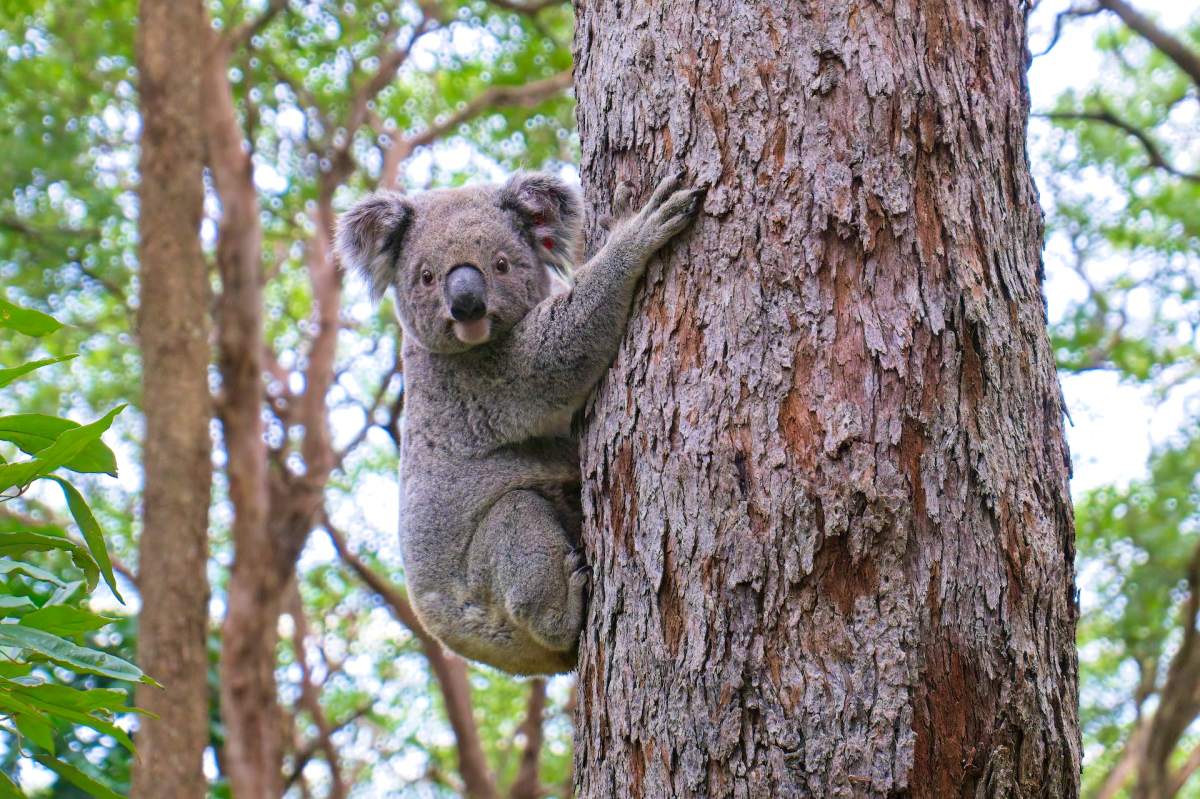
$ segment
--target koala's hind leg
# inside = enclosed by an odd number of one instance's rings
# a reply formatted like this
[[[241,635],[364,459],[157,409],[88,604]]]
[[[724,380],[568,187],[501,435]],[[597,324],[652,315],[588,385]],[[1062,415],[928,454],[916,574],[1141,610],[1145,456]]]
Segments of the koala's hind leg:
[[[508,612],[513,621],[545,648],[560,653],[574,650],[583,624],[590,573],[580,552],[572,545],[550,501],[534,491],[520,490],[510,492],[499,500],[487,517],[484,533],[489,539],[489,548],[494,555],[495,594],[503,597]]]

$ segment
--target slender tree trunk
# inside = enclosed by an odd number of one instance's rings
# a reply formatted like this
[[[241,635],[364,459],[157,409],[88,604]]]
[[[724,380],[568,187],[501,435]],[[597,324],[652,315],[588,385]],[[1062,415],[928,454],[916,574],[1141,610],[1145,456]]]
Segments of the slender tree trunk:
[[[1024,9],[1016,0],[906,1],[870,4],[728,0],[640,3],[589,0],[578,5],[576,76],[585,191],[597,215],[606,213],[616,181],[630,179],[645,198],[659,176],[681,166],[711,186],[698,226],[652,266],[621,354],[597,396],[582,445],[587,545],[596,576],[580,662],[575,772],[580,797],[1076,797],[1079,775],[1072,519],[1060,394],[1045,328],[1041,288],[1041,220],[1025,154]]]
[[[142,124],[139,228],[140,290],[139,326],[143,359],[143,404],[145,417],[143,522],[139,560],[139,661],[142,668],[163,683],[167,690],[139,687],[137,704],[157,714],[157,719],[142,718],[137,738],[139,751],[133,773],[134,798],[203,799],[208,792],[201,759],[209,738],[206,633],[208,615],[207,530],[211,475],[210,407],[207,374],[210,357],[208,338],[208,279],[199,237],[203,200],[203,140],[196,121],[202,114],[200,83],[205,21],[201,0],[143,0],[140,4],[138,62]]]
[[[234,513],[232,532],[235,553],[229,581],[220,666],[221,712],[226,729],[225,764],[235,799],[272,799],[282,794],[281,770],[283,722],[278,705],[274,671],[280,601],[286,580],[274,580],[263,586],[264,575],[274,578],[274,546],[268,528],[270,496],[262,407],[264,392],[262,238],[252,164],[237,115],[228,75],[230,42],[211,30],[207,36],[209,57],[204,75],[208,157],[221,208],[217,253],[222,288],[217,303],[218,361],[222,383],[219,409],[227,462],[226,471]]]

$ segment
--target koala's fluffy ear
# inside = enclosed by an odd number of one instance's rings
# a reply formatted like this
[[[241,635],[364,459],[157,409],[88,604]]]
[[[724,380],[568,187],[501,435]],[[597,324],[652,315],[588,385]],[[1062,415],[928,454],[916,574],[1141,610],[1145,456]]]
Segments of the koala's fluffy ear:
[[[500,207],[515,214],[519,222],[543,257],[570,270],[578,243],[582,217],[582,204],[578,192],[556,176],[545,173],[518,173],[508,180],[500,190],[499,199]]]
[[[343,264],[355,270],[367,281],[372,299],[377,301],[382,297],[395,278],[396,263],[406,234],[412,223],[414,213],[411,203],[401,195],[391,192],[377,192],[358,202],[339,218],[335,242],[336,250]]]

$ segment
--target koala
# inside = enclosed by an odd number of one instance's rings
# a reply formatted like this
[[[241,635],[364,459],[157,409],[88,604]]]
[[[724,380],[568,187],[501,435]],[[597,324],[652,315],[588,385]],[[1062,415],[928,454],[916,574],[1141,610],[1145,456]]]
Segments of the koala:
[[[435,190],[411,197],[382,191],[360,201],[340,218],[335,242],[341,260],[364,277],[375,300],[393,288],[400,327],[406,392],[401,451],[401,549],[410,600],[425,627],[454,652],[514,674],[551,674],[572,670],[585,613],[590,574],[580,547],[581,510],[578,444],[570,424],[614,358],[625,328],[636,286],[650,258],[693,220],[701,204],[703,189],[682,188],[682,174],[664,179],[638,213],[629,212],[630,186],[622,184],[607,242],[598,254],[566,280],[579,240],[582,213],[580,196],[560,179],[547,174],[522,172],[501,185]]]

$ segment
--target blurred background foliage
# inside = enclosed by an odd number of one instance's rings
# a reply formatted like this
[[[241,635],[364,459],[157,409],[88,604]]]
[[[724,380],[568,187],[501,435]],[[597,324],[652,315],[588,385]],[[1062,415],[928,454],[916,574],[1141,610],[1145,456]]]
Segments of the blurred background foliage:
[[[1031,47],[1057,40],[1047,55],[1036,58],[1030,81],[1037,97],[1038,59],[1057,60],[1067,85],[1039,109],[1035,101],[1031,151],[1047,217],[1047,294],[1052,338],[1071,408],[1081,417],[1069,434],[1075,456],[1084,796],[1200,796],[1200,657],[1192,643],[1200,587],[1200,13],[1184,4],[1109,2],[1045,5],[1034,19],[1043,27],[1040,41],[1032,35]],[[1127,428],[1152,441],[1144,464],[1129,458]],[[1166,777],[1152,793],[1148,787],[1153,772]]]
[[[1200,406],[1196,406],[1200,300],[1200,80],[1120,13],[1123,3],[1035,8],[1033,50],[1054,46],[1035,60],[1031,151],[1048,220],[1047,291],[1054,348],[1072,398],[1076,377],[1105,372],[1171,420],[1147,463],[1125,462],[1125,471],[1077,488],[1081,671],[1087,796],[1132,796],[1137,770],[1161,755],[1179,796],[1200,796],[1200,780],[1187,780],[1200,766],[1200,665],[1189,671],[1200,555]],[[437,21],[390,84],[376,95],[347,149],[357,166],[335,199],[338,210],[381,179],[387,146],[464,117],[412,151],[398,168],[398,184],[409,191],[499,177],[520,167],[571,171],[578,150],[570,93],[558,92],[527,106],[489,105],[489,91],[550,78],[570,67],[573,18],[569,2],[423,0],[419,2],[333,2],[290,0],[232,58],[229,75],[250,145],[264,233],[266,339],[284,381],[299,379],[314,305],[304,260],[326,152],[345,143],[344,120],[362,76],[377,67],[380,42],[399,35],[431,8]],[[139,358],[136,345],[138,105],[133,50],[137,12],[135,0],[0,0],[0,282],[5,298],[47,311],[70,325],[50,342],[0,338],[0,365],[78,351],[77,361],[14,385],[0,412],[40,412],[88,421],[118,402],[132,403],[108,436],[122,464],[119,481],[80,480],[108,539],[134,613],[139,522]],[[360,285],[347,283],[336,380],[329,396],[331,426],[338,449],[363,436],[326,487],[330,522],[313,532],[300,560],[296,602],[281,618],[276,677],[291,729],[285,765],[289,796],[329,796],[331,767],[327,736],[354,796],[456,796],[462,792],[452,729],[422,646],[353,563],[402,589],[395,541],[395,412],[403,400],[390,307],[372,308]],[[501,793],[513,787],[532,731],[526,723],[538,689],[485,668],[470,667],[468,677],[481,744]],[[220,622],[232,553],[229,502],[217,447],[210,537],[212,742],[205,766],[215,796],[228,796],[220,758],[224,734],[216,698]],[[537,795],[570,795],[570,681],[560,677],[548,683],[540,743]],[[122,791],[129,790],[130,756],[113,738],[81,731],[60,741],[60,752]],[[1099,68],[1040,102],[1037,63],[1070,63],[1070,48],[1089,50]],[[20,515],[63,526],[67,511],[54,493],[35,490],[0,506],[0,526]],[[11,741],[0,743],[0,767],[42,797],[80,796],[44,769],[15,763]],[[92,606],[121,620],[96,645],[132,656],[137,619],[100,590]],[[265,14],[267,2],[208,2],[214,25],[230,31]],[[1161,29],[1200,62],[1200,14]],[[211,189],[201,237],[212,259],[219,207]],[[1148,746],[1154,725],[1170,716],[1185,721],[1174,740]],[[283,441],[296,432],[268,416],[267,438]],[[306,697],[314,690],[323,719],[315,718]],[[1075,428],[1077,451],[1096,447]]]

